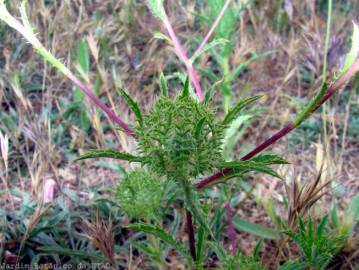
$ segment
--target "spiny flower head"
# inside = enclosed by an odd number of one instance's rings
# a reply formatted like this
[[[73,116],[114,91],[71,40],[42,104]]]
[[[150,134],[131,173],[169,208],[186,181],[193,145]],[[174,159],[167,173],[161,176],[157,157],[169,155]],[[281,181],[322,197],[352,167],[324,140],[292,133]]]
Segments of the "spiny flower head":
[[[118,185],[116,195],[120,206],[123,211],[127,214],[132,217],[143,218],[150,217],[160,205],[163,195],[164,188],[164,184],[160,177],[143,169],[136,169],[124,177]]]
[[[223,161],[221,148],[224,128],[221,123],[216,121],[214,113],[206,103],[199,103],[188,95],[181,95],[174,98],[164,97],[159,98],[148,115],[144,117],[143,125],[137,128],[139,136],[139,150],[145,158],[145,162],[154,171],[171,179],[179,178],[179,177],[187,179],[198,176],[217,168],[219,163]]]

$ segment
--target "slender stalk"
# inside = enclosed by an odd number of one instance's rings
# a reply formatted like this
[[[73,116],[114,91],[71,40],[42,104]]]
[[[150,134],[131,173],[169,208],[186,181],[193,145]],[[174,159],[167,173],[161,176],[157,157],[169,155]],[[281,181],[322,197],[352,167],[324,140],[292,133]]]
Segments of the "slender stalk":
[[[185,51],[180,42],[173,29],[169,19],[166,12],[164,8],[162,9],[163,17],[163,22],[172,41],[174,45],[175,50],[178,56],[181,60],[186,66],[190,79],[193,84],[197,94],[200,101],[204,101],[204,94],[201,87],[197,73],[193,67],[193,66]]]
[[[215,30],[219,24],[229,5],[232,0],[227,0],[223,6],[221,10],[211,28],[195,52],[194,55],[201,51],[204,47]]]
[[[33,47],[38,54],[39,54],[55,68],[64,75],[76,85],[99,107],[107,114],[110,119],[116,123],[129,135],[135,138],[137,137],[135,132],[123,121],[108,107],[101,101],[93,91],[79,80],[69,69],[50,52],[45,48],[36,36],[31,26],[26,13],[25,7],[26,1],[23,2],[20,8],[21,17],[22,23],[10,14],[7,9],[5,5],[4,0],[0,0],[0,20],[2,20],[11,27],[20,33]]]
[[[127,134],[135,138],[137,138],[137,134],[123,121],[118,117],[115,114],[109,107],[105,105],[97,95],[88,87],[79,80],[74,74],[70,73],[66,75],[70,80],[82,90],[90,99],[93,102],[105,112],[111,120],[120,126],[125,132]]]
[[[330,36],[331,23],[332,11],[332,0],[328,0],[328,11],[326,29],[325,39],[323,61],[322,79],[323,83],[325,83],[327,78],[327,58],[329,46]],[[324,104],[322,108],[322,116],[323,138],[323,143],[325,147],[326,151],[325,150],[326,161],[328,165],[328,169],[329,169],[330,161],[329,154],[330,156],[329,149],[328,131],[327,126],[327,117],[328,105]]]
[[[195,263],[196,259],[195,238],[191,212],[188,210],[186,210],[186,220],[188,235],[189,246],[191,255]],[[195,209],[195,208],[192,196],[192,192],[190,184],[184,179],[180,179],[180,182],[182,186],[184,193],[185,197],[185,201],[187,205],[187,207],[193,210]]]
[[[192,216],[191,212],[187,210],[186,213],[186,220],[188,233],[188,237],[189,243],[190,253],[194,261],[196,261],[196,255],[195,240],[194,229],[193,225]]]
[[[352,77],[359,71],[359,58],[357,58],[355,62],[332,84],[325,90],[325,93],[320,100],[312,104],[310,103],[310,107],[305,107],[303,111],[300,112],[293,122],[286,125],[280,130],[264,142],[260,144],[247,154],[240,160],[246,160],[250,159],[269,147],[297,127],[328,100],[331,97]],[[221,178],[231,173],[232,169],[226,168],[221,171],[214,174],[204,179],[195,185],[196,189],[201,189],[217,181]]]

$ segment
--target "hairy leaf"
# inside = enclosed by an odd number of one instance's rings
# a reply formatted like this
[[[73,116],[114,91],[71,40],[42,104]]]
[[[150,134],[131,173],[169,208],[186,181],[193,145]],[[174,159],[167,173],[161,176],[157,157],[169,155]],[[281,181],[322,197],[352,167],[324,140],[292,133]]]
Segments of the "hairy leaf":
[[[251,159],[251,161],[253,161],[261,163],[268,165],[275,164],[288,164],[290,163],[277,155],[269,154],[261,154]]]
[[[255,96],[243,100],[241,101],[228,112],[223,121],[223,125],[227,125],[232,121],[237,118],[242,109],[246,107],[248,105],[252,103],[258,99],[262,97],[260,96]]]
[[[125,90],[121,89],[120,90],[121,96],[123,97],[130,108],[135,114],[136,118],[136,119],[140,125],[141,126],[143,126],[143,119],[141,111],[137,103],[138,102],[135,102]]]
[[[92,150],[87,153],[82,155],[75,159],[78,160],[82,160],[92,158],[111,158],[115,159],[124,160],[132,162],[140,162],[144,160],[142,159],[144,158],[131,155],[131,154],[119,152],[111,149],[104,149],[100,150],[96,149],[97,150]]]
[[[192,261],[192,259],[187,253],[186,249],[182,246],[180,242],[179,242],[175,239],[168,233],[161,228],[158,227],[150,224],[142,223],[133,223],[135,224],[130,224],[126,227],[128,228],[137,231],[139,231],[151,234],[157,237],[177,250],[182,256],[186,258],[190,261]]]
[[[220,38],[212,41],[204,46],[203,49],[197,52],[192,56],[190,60],[192,63],[199,57],[204,53],[212,49],[217,46],[222,45],[223,45],[229,42],[227,39]]]
[[[165,97],[168,97],[169,95],[168,85],[164,75],[163,73],[160,74],[159,83],[160,87],[161,95]]]
[[[281,179],[283,178],[272,169],[272,168],[268,167],[268,164],[262,162],[258,162],[251,160],[245,161],[239,160],[235,160],[237,161],[224,162],[221,167],[226,168],[231,168],[234,174],[238,175],[239,174],[244,174],[252,171],[264,173],[278,178]]]
[[[148,0],[146,1],[147,5],[154,15],[160,19],[163,20],[165,19],[165,15],[163,11],[163,4],[164,0]]]

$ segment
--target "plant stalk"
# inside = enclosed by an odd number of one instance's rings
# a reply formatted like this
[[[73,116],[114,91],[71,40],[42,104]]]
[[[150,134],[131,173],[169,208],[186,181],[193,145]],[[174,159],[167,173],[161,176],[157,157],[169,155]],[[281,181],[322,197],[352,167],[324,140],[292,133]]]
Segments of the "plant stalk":
[[[194,229],[193,225],[192,216],[191,212],[187,210],[186,213],[186,220],[188,233],[188,237],[189,243],[190,253],[194,261],[196,261],[196,255],[195,240]]]
[[[192,215],[189,209],[186,209],[186,220],[188,237],[190,252],[191,255],[195,263],[196,257],[195,240],[193,223],[192,219]],[[180,182],[182,186],[184,193],[185,197],[185,201],[187,205],[186,208],[190,208],[192,210],[196,209],[193,200],[191,187],[187,180],[181,179]]]
[[[310,102],[298,115],[293,122],[289,123],[267,140],[260,144],[247,154],[240,160],[248,160],[260,153],[276,142],[297,127],[328,100],[330,98],[342,87],[346,84],[345,83],[359,71],[359,58],[357,58],[355,62],[333,83],[325,90],[323,95],[319,100],[313,103]],[[215,182],[219,179],[231,173],[232,169],[226,168],[204,179],[195,185],[196,189],[201,189]],[[317,99],[317,95],[313,100]]]

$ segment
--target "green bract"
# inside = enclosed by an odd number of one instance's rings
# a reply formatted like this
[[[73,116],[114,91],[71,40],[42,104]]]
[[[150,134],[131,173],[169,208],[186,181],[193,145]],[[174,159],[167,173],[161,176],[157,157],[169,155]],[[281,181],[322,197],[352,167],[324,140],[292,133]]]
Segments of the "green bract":
[[[171,179],[176,178],[188,179],[213,170],[218,167],[223,160],[221,147],[223,138],[223,125],[216,120],[214,113],[206,104],[199,103],[193,99],[188,95],[182,95],[173,99],[166,97],[160,97],[148,115],[144,117],[143,125],[137,128],[139,136],[139,149],[145,158],[145,162],[154,171]]]
[[[116,195],[119,202],[120,206],[125,213],[132,217],[144,218],[152,215],[155,210],[159,207],[163,194],[164,187],[163,183],[157,175],[150,173],[143,169],[138,169],[126,175],[118,185]]]

